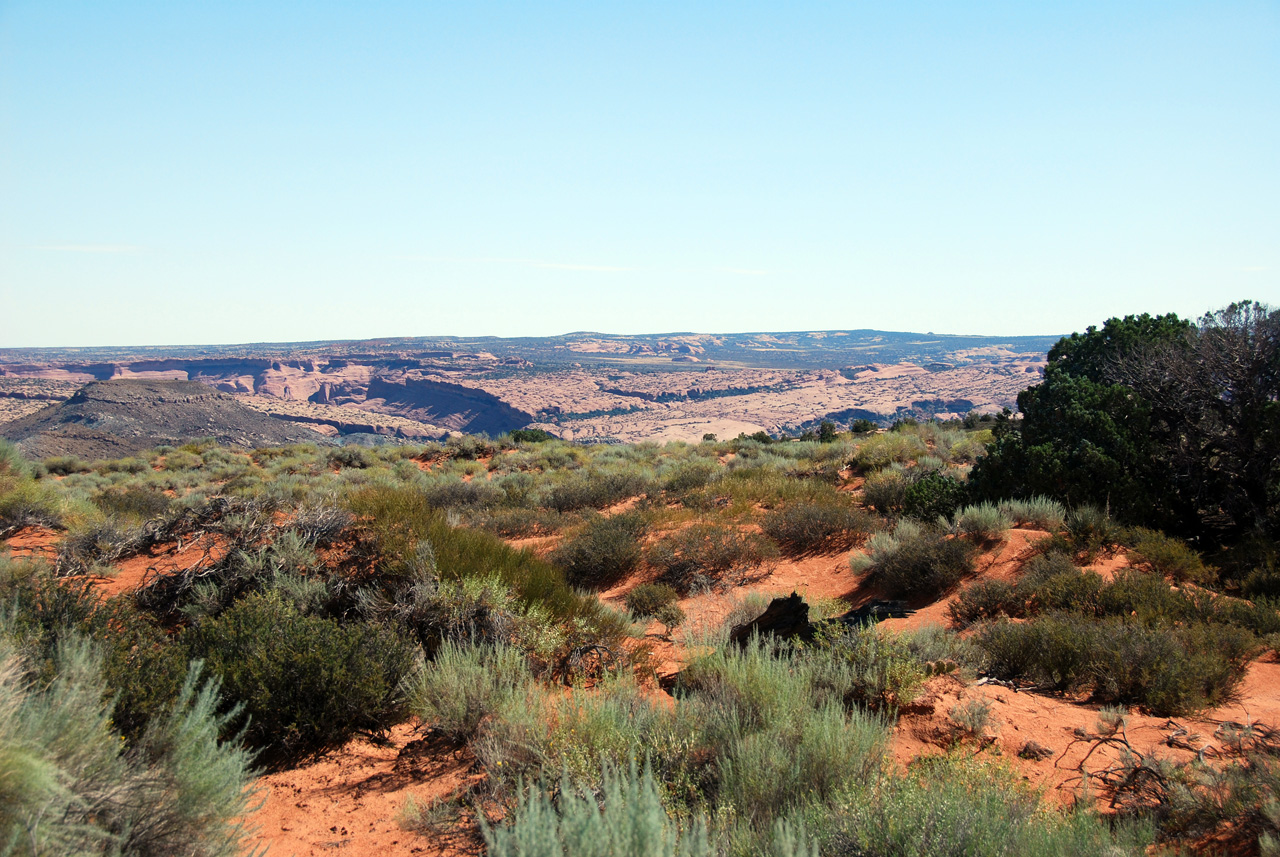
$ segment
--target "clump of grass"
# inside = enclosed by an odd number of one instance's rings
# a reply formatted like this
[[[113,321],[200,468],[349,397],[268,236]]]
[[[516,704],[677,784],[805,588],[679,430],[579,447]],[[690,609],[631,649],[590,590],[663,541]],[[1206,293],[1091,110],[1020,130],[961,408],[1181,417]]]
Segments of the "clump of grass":
[[[1054,533],[1062,528],[1066,519],[1066,512],[1063,506],[1055,500],[1041,496],[1037,496],[1026,499],[1002,501],[998,506],[1010,520],[1019,525],[1032,527]]]
[[[987,700],[974,698],[958,703],[949,710],[949,717],[959,741],[976,741],[981,742],[986,738],[986,734],[993,726],[991,703]]]
[[[864,472],[868,472],[885,468],[894,463],[907,463],[929,453],[928,447],[919,435],[898,431],[871,436],[859,444],[854,455],[853,464]]]
[[[883,515],[896,515],[901,513],[905,503],[907,490],[911,484],[911,480],[905,470],[899,466],[891,466],[874,472],[867,476],[863,488],[863,502]]]
[[[1159,575],[1171,578],[1178,583],[1192,582],[1207,585],[1217,579],[1217,569],[1205,565],[1199,553],[1190,548],[1185,542],[1156,531],[1135,527],[1128,540],[1132,546],[1130,557],[1139,565]]]
[[[949,616],[957,626],[963,628],[975,622],[993,620],[1001,616],[1016,618],[1023,616],[1026,596],[1013,584],[1002,580],[988,579],[979,581],[962,590],[948,608]]]
[[[950,525],[953,532],[970,539],[978,546],[989,547],[1003,541],[1006,537],[1011,524],[1009,517],[998,507],[989,503],[981,503],[976,505],[965,506],[955,513]]]
[[[1119,543],[1123,535],[1122,528],[1110,518],[1106,512],[1090,505],[1083,505],[1073,509],[1068,513],[1065,524],[1067,541],[1077,556],[1084,557],[1086,561],[1091,561],[1101,552]]]
[[[902,777],[883,779],[851,792],[835,811],[831,832],[823,853],[835,857],[854,857],[871,854],[898,857],[927,854],[939,857],[996,857],[1007,854],[1041,857],[1095,854],[1142,856],[1154,838],[1151,825],[1140,822],[1112,824],[1083,809],[1064,816],[1043,811],[1038,794],[1018,781],[1005,767],[953,754],[918,762]]]

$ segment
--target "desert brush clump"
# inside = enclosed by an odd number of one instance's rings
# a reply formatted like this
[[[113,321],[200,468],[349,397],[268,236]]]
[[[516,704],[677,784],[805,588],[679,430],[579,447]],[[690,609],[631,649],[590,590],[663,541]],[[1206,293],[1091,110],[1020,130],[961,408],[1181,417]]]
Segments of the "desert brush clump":
[[[681,592],[711,587],[730,579],[741,580],[757,573],[776,560],[779,551],[772,541],[758,534],[711,524],[695,524],[663,537],[645,549],[644,558],[647,563],[660,571],[662,580]]]
[[[869,474],[864,481],[863,490],[863,501],[866,506],[885,516],[901,514],[905,504],[907,491],[912,481],[906,470],[899,465],[892,465]]]
[[[1021,526],[1028,526],[1054,533],[1062,529],[1066,519],[1066,511],[1060,502],[1041,496],[1036,496],[1032,498],[1003,500],[999,504],[1000,510],[1014,523]]]
[[[361,623],[341,624],[331,619],[303,614],[276,593],[248,595],[219,616],[196,625],[183,634],[191,655],[204,659],[213,673],[221,677],[229,699],[238,700],[248,718],[243,727],[246,740],[262,751],[263,761],[278,763],[341,744],[358,730],[381,732],[403,719],[405,709],[399,686],[412,667],[412,650],[403,636],[391,628]]]
[[[985,763],[954,754],[922,760],[913,765],[904,777],[886,779],[851,792],[834,811],[833,827],[822,853],[847,857],[872,854],[902,857],[925,854],[941,857],[991,857],[1013,853],[1025,855],[1144,855],[1153,838],[1152,826],[1141,821],[1112,825],[1085,808],[1063,815],[1043,811],[1037,793],[1013,779],[999,764]]]
[[[850,561],[853,571],[863,574],[893,597],[909,598],[926,597],[935,598],[953,587],[974,568],[974,548],[970,544],[909,520],[903,520],[890,532],[876,534],[868,541],[865,554],[855,554]]]
[[[97,653],[92,643],[71,633],[58,643],[52,664],[53,678],[47,682],[33,682],[29,663],[17,655],[7,639],[0,638],[0,786],[5,810],[0,815],[0,840],[10,854],[162,854],[242,855],[249,832],[244,817],[251,804],[252,756],[234,739],[222,740],[230,716],[218,713],[218,682],[201,683],[200,665],[193,665],[171,706],[153,720],[131,748],[112,728],[112,709]]]
[[[907,487],[903,500],[903,514],[921,521],[931,522],[939,518],[949,518],[968,501],[969,493],[965,482],[952,474],[941,470],[934,470],[922,474]]]
[[[566,580],[572,585],[583,588],[603,589],[621,581],[635,571],[641,560],[641,540],[648,528],[648,523],[643,516],[635,513],[626,513],[607,517],[596,516],[589,519],[578,533],[569,536],[550,556],[550,560],[565,571]]]
[[[436,651],[431,661],[421,665],[405,679],[404,688],[409,709],[425,723],[448,739],[457,742],[464,742],[476,736],[485,720],[499,713],[512,704],[528,699],[532,693],[534,679],[524,655],[520,650],[506,645],[470,644],[446,641]]]
[[[957,510],[949,523],[950,530],[956,534],[967,538],[980,547],[989,547],[1003,541],[1012,522],[1002,509],[991,503],[981,503],[974,505],[966,506]]]
[[[875,528],[871,516],[856,507],[840,493],[833,491],[827,495],[809,502],[789,503],[766,514],[760,523],[763,533],[771,539],[789,556],[801,556],[847,549],[866,537]]]

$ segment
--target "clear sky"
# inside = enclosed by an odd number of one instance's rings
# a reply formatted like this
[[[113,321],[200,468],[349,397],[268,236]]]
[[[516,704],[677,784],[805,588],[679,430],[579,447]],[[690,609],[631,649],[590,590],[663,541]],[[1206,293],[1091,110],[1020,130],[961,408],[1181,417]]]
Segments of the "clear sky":
[[[1062,333],[1133,311],[1199,313],[1243,296],[1280,304],[1280,2],[747,3],[83,2],[0,0],[0,346],[170,344],[444,335],[546,335],[586,329],[618,333],[863,328],[993,334]]]

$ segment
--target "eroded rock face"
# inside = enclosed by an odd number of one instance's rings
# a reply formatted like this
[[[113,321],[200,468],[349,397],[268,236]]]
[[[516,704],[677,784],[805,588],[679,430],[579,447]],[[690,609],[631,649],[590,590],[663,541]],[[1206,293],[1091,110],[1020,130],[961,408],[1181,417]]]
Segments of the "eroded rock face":
[[[943,418],[1013,406],[1018,392],[1037,381],[1053,337],[1008,338],[940,337],[864,330],[768,334],[629,336],[571,334],[562,337],[426,341],[417,339],[262,346],[220,346],[193,350],[148,348],[143,356],[121,349],[0,351],[0,418],[29,414],[33,384],[68,385],[106,379],[190,380],[236,396],[255,398],[255,408],[284,419],[296,418],[343,434],[362,431],[416,440],[458,432],[501,432],[531,426],[583,441],[699,440],[708,432],[723,437],[759,432],[797,434],[828,419],[842,425],[861,417],[886,424],[899,416]],[[355,411],[408,421],[363,420]]]
[[[248,448],[302,442],[325,442],[323,437],[308,429],[255,412],[239,404],[233,397],[198,382],[142,380],[93,381],[63,402],[0,427],[0,434],[18,444],[29,455],[36,458],[71,454],[87,459],[126,457],[159,445],[181,443],[194,438],[213,437],[223,444]]]

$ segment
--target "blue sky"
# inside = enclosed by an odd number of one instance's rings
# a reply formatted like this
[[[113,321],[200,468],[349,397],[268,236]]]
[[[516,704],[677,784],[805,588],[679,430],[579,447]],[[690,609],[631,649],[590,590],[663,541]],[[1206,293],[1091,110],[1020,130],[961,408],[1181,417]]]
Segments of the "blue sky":
[[[983,334],[1066,333],[1123,313],[1175,311],[1191,317],[1243,296],[1280,304],[1280,3],[867,3],[85,3],[0,1],[0,347],[279,341],[414,335],[546,335],[578,330],[630,332],[875,328]]]

